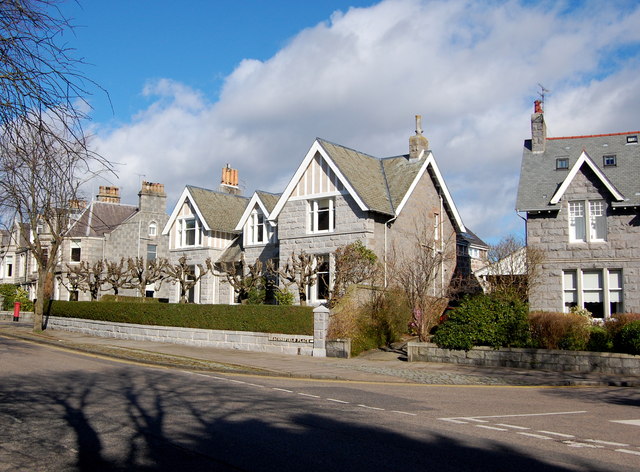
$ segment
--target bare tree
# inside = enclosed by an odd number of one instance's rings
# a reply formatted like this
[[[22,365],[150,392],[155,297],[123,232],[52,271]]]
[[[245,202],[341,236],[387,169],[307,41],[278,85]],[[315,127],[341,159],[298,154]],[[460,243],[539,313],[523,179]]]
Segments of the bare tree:
[[[523,301],[528,301],[528,295],[531,289],[540,281],[541,273],[541,266],[543,259],[543,253],[538,249],[525,246],[521,240],[513,236],[508,236],[503,238],[496,244],[490,247],[488,255],[488,265],[479,271],[484,286],[487,291],[494,292],[508,293]]]
[[[0,37],[2,68],[0,77],[0,220],[5,222],[16,221],[29,226],[31,235],[26,244],[36,262],[38,276],[36,302],[34,309],[34,332],[43,329],[43,309],[45,300],[50,298],[48,291],[69,219],[70,202],[77,200],[82,180],[110,167],[108,162],[90,150],[82,128],[85,106],[85,86],[90,82],[77,69],[83,63],[73,58],[70,50],[60,44],[62,33],[70,28],[67,20],[59,15],[57,0],[7,0],[0,2]]]
[[[121,258],[120,262],[108,261],[105,260],[106,273],[104,279],[104,284],[110,287],[116,297],[117,297],[121,288],[128,288],[131,286],[132,278],[128,271],[125,259]]]
[[[68,264],[66,264],[67,270],[66,272],[59,272],[57,275],[57,279],[60,284],[65,287],[70,294],[72,301],[77,301],[77,295],[84,278],[84,272],[79,265],[71,266]]]
[[[186,255],[182,255],[176,264],[167,264],[165,268],[165,272],[173,284],[178,284],[180,288],[180,296],[179,303],[188,303],[188,293],[198,282],[202,278],[208,273],[213,270],[211,259],[207,258],[204,264],[189,264]],[[196,274],[196,267],[198,270]]]
[[[447,306],[448,302],[447,294],[450,276],[445,275],[447,265],[455,265],[455,234],[451,241],[436,241],[431,237],[421,232],[416,231],[406,244],[393,246],[389,263],[389,277],[391,284],[391,288],[396,289],[403,294],[407,304],[412,310],[412,319],[410,327],[416,332],[421,341],[425,341]]]
[[[134,259],[130,257],[127,261],[127,277],[130,282],[129,286],[137,288],[141,297],[145,298],[146,287],[153,284],[158,291],[163,282],[168,276],[166,272],[169,264],[167,259],[161,258],[146,261],[139,256]]]
[[[239,302],[241,302],[247,299],[250,291],[261,283],[263,276],[263,264],[260,260],[256,260],[252,265],[246,263],[244,251],[239,262],[223,262],[219,263],[219,268],[226,276],[229,283],[233,288]]]
[[[335,305],[338,300],[344,296],[347,290],[351,285],[358,284],[368,281],[372,281],[377,273],[378,268],[376,255],[372,250],[365,247],[360,240],[356,242],[340,247],[335,251],[335,275],[331,292],[331,296],[330,305]]]
[[[313,255],[307,254],[303,251],[297,254],[293,251],[284,267],[275,271],[279,277],[281,282],[287,287],[294,284],[296,285],[301,306],[306,306],[308,288],[314,285],[317,279],[318,265],[318,259]]]

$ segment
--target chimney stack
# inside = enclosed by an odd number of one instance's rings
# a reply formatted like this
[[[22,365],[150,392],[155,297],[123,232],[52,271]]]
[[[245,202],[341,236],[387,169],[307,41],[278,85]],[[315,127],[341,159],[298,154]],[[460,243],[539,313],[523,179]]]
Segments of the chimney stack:
[[[409,138],[409,160],[411,161],[420,158],[422,154],[428,150],[429,143],[427,138],[423,136],[423,132],[421,122],[421,115],[415,115],[416,123],[416,135]]]
[[[144,211],[160,213],[165,212],[166,202],[166,195],[163,184],[144,181],[143,180],[139,194],[139,207],[140,211]]]
[[[238,170],[231,168],[229,164],[226,164],[226,166],[222,168],[222,176],[219,191],[227,193],[234,195],[240,195],[241,191],[239,187]]]
[[[531,131],[532,135],[531,144],[531,149],[533,153],[541,153],[545,151],[546,137],[546,125],[544,121],[543,106],[543,102],[540,100],[534,100],[534,112],[531,116]]]
[[[97,201],[102,202],[113,203],[120,204],[120,191],[119,187],[109,186],[99,186],[99,192],[97,196]]]

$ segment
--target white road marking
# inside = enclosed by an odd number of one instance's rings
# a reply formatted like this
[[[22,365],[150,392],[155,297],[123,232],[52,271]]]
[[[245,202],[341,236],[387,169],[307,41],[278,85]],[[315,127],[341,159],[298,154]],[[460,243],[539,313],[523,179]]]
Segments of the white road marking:
[[[567,438],[575,438],[575,436],[567,434],[560,433],[542,430],[538,430],[539,433],[547,434]]]
[[[572,441],[568,440],[569,441],[562,441],[562,442],[570,447],[581,448],[604,448],[604,446],[592,444],[583,443],[583,442]]]
[[[349,404],[350,402],[337,399],[329,398],[326,399],[329,401],[344,404]]]
[[[500,426],[508,428],[523,430],[527,430],[531,429],[531,428],[519,426],[507,424],[497,424],[497,426]]]
[[[590,439],[586,439],[585,442],[600,444],[612,446],[627,447],[629,447],[629,444],[619,443],[615,442],[611,442],[599,440]]]
[[[380,411],[384,411],[384,409],[383,408],[373,407],[362,404],[358,404],[357,406],[368,409],[376,410]]]
[[[251,383],[247,383],[247,385],[248,385],[256,387],[264,388],[264,386],[262,385]]]
[[[502,431],[508,431],[508,429],[504,428],[500,428],[492,426],[475,424],[475,427],[487,429],[491,430]]]
[[[390,412],[395,413],[401,414],[405,415],[416,416],[418,415],[415,413],[405,412],[403,411],[393,410]]]
[[[532,437],[538,439],[549,440],[553,438],[550,438],[550,437],[532,433],[518,432],[516,434],[524,435],[525,436]]]
[[[626,454],[640,455],[640,451],[636,451],[624,449],[618,449],[614,450],[617,452],[628,453]]]
[[[468,424],[468,421],[464,421],[452,418],[439,418],[440,420],[449,422],[457,424]]]
[[[275,390],[289,393],[293,393],[293,391],[281,388],[272,387],[273,390]]]
[[[226,379],[230,382],[241,384],[246,384],[247,382],[242,381],[234,379]]]
[[[320,398],[320,396],[316,395],[309,394],[300,392],[298,392],[298,395],[305,396],[305,397]]]
[[[489,421],[480,419],[469,417],[471,418],[464,418],[465,420],[474,422],[483,423],[489,423],[487,422]]]
[[[474,419],[483,418],[499,418],[518,417],[522,417],[545,416],[558,415],[579,414],[586,413],[586,411],[569,411],[565,412],[557,412],[543,413],[521,414],[504,415],[482,416],[478,416],[463,418],[467,419],[476,418]]]
[[[611,420],[611,422],[619,423],[624,424],[632,425],[636,426],[640,426],[640,419],[635,419],[637,420]]]

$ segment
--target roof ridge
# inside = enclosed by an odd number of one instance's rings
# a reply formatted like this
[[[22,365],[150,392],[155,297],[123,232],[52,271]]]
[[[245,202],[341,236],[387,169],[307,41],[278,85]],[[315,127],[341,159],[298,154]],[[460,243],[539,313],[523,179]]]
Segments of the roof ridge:
[[[357,153],[370,158],[378,160],[382,159],[363,152],[334,142],[318,137],[316,137],[316,140],[323,142],[349,150]]]
[[[545,138],[548,140],[575,139],[586,138],[604,137],[611,136],[617,136],[633,134],[640,134],[640,131],[629,131],[627,132],[610,133],[600,134],[584,135],[580,135],[561,137],[551,137]]]
[[[232,197],[245,199],[248,200],[251,198],[243,195],[236,195],[225,192],[224,192],[217,190],[208,189],[203,187],[187,184],[186,187],[205,191],[217,194],[219,195]]]

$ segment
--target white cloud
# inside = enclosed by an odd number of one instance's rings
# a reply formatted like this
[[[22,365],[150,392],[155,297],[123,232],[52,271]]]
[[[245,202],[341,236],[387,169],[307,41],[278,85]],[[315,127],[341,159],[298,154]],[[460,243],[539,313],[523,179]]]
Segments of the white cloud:
[[[139,174],[166,185],[172,203],[186,183],[216,189],[222,167],[227,163],[238,169],[248,194],[255,189],[282,191],[316,135],[380,157],[406,153],[415,114],[422,114],[425,132],[466,224],[481,237],[491,239],[523,228],[513,209],[523,140],[530,136],[529,119],[539,82],[553,91],[547,96],[546,111],[550,134],[561,135],[603,133],[636,129],[640,90],[638,51],[640,8],[636,5],[616,6],[616,2],[597,2],[598,15],[593,15],[594,4],[524,4],[517,2],[387,0],[369,8],[353,8],[301,32],[268,61],[244,59],[226,79],[217,102],[211,104],[203,93],[166,78],[148,84],[142,93],[153,102],[122,127],[99,133],[97,144],[104,156],[124,164],[119,172],[125,198],[135,198],[139,185]],[[624,55],[616,53],[622,46],[629,46]]]

